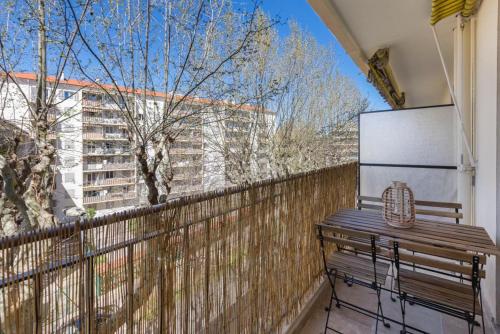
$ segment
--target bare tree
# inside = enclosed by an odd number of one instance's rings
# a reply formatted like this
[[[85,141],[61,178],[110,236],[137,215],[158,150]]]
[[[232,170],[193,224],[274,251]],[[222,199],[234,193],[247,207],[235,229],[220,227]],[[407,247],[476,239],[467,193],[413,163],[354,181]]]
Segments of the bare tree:
[[[129,126],[129,141],[134,150],[148,193],[149,204],[158,204],[160,192],[169,195],[173,173],[170,152],[173,142],[187,130],[199,128],[205,123],[209,115],[226,103],[240,105],[245,103],[246,99],[228,102],[228,98],[236,96],[234,92],[243,88],[229,79],[251,58],[253,41],[258,34],[269,29],[273,22],[263,22],[256,20],[258,4],[250,11],[236,11],[229,1],[169,1],[136,1],[131,0],[112,6],[102,6],[97,9],[91,26],[79,30],[80,38],[91,56],[99,65],[94,73],[86,74],[121,111]],[[89,37],[85,32],[93,28],[97,30]],[[105,85],[101,82],[108,82],[112,85]]]
[[[223,171],[227,180],[234,184],[247,183],[264,178],[282,176],[323,167],[343,161],[353,146],[344,144],[352,142],[352,137],[357,135],[354,118],[368,106],[367,100],[350,80],[339,72],[335,54],[332,49],[321,45],[309,34],[303,31],[295,24],[291,22],[289,35],[284,39],[274,31],[263,32],[255,42],[257,51],[252,59],[243,66],[240,78],[247,89],[243,92],[251,96],[255,111],[235,124],[234,119],[230,122],[219,122],[211,147],[219,152],[222,159],[218,159],[222,164],[218,169]]]
[[[53,211],[51,200],[54,181],[56,152],[54,137],[56,126],[72,115],[55,113],[58,105],[65,98],[58,95],[58,88],[63,81],[63,71],[71,71],[75,52],[74,48],[77,35],[76,27],[85,20],[91,1],[82,2],[79,7],[78,15],[75,19],[67,13],[64,3],[57,1],[9,1],[2,14],[0,33],[0,110],[2,118],[17,126],[17,130],[11,133],[12,145],[8,146],[0,155],[1,196],[0,207],[3,219],[2,231],[7,235],[31,229],[47,227],[57,224]],[[29,91],[15,72],[23,69],[28,64],[36,69],[36,83],[34,91]],[[31,140],[35,149],[20,156],[18,149],[23,140]],[[49,78],[49,66],[54,75]],[[36,40],[36,46],[31,42]]]
[[[0,236],[7,236],[36,229],[51,227],[59,223],[53,212],[52,197],[55,174],[56,153],[55,131],[59,124],[72,117],[71,111],[65,112],[58,110],[58,105],[66,98],[60,95],[59,86],[64,83],[63,72],[72,72],[75,57],[78,53],[75,49],[77,34],[76,27],[86,19],[91,1],[80,1],[76,18],[69,16],[64,2],[53,0],[6,1],[0,14],[0,119],[0,128],[2,135],[0,157]],[[0,300],[2,315],[0,320],[7,331],[32,332],[34,324],[33,317],[33,285],[29,282],[25,282],[17,289],[5,289]],[[9,257],[2,260],[0,271],[7,272],[28,266],[30,261],[45,261],[44,257],[37,259],[29,259],[30,249],[13,248]],[[35,85],[27,84],[29,79],[18,72],[27,68],[35,73]],[[11,316],[17,314],[22,314],[22,321]],[[38,249],[42,254],[46,245]]]

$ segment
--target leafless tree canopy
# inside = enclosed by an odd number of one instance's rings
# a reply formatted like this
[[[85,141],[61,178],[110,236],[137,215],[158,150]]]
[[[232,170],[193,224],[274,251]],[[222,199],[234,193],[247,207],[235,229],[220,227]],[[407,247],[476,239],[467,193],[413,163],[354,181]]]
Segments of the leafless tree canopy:
[[[224,168],[219,168],[230,182],[234,184],[248,183],[259,179],[286,175],[323,167],[344,161],[355,147],[353,143],[358,135],[354,120],[359,112],[366,110],[369,103],[349,78],[340,73],[335,54],[332,48],[318,44],[314,37],[292,22],[289,27],[291,33],[285,37],[280,36],[274,28],[261,32],[253,42],[255,49],[254,56],[242,66],[235,81],[243,82],[246,88],[242,93],[251,100],[257,111],[252,117],[246,117],[239,113],[229,121],[217,123],[217,135],[213,136],[211,146],[223,156]],[[266,16],[260,16],[260,20],[267,20]]]

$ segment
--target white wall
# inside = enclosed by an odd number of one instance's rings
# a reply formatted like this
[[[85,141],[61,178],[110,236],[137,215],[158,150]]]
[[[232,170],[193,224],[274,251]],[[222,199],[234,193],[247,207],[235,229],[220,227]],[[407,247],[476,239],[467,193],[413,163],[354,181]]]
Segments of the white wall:
[[[453,106],[442,106],[416,109],[410,109],[386,112],[376,112],[360,114],[360,163],[373,164],[456,166],[456,114]],[[385,188],[395,181],[405,181],[413,191],[416,199],[447,202],[457,202],[457,171],[452,169],[445,169],[385,167],[361,166],[360,175],[361,195],[380,197]]]
[[[483,226],[495,241],[497,234],[497,226],[498,222],[497,209],[498,202],[497,197],[497,192],[499,188],[497,176],[498,168],[498,148],[499,130],[497,124],[497,103],[498,73],[497,60],[498,50],[497,46],[498,34],[498,0],[485,0],[482,4],[477,16],[476,46],[476,124],[475,128],[476,134],[476,157],[478,161],[476,172],[476,197],[475,218],[477,226]],[[487,278],[484,287],[483,295],[486,303],[494,315],[496,311],[497,322],[500,321],[499,313],[496,309],[498,298],[495,257],[489,257],[486,270]]]

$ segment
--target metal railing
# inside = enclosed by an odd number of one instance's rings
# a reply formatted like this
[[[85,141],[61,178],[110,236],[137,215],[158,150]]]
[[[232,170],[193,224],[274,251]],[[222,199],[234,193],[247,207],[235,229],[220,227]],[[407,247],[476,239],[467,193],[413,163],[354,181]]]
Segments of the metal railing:
[[[121,118],[115,117],[117,118],[109,118],[90,116],[82,116],[82,120],[84,123],[101,124],[118,125],[122,126],[126,126],[127,124],[125,120]]]
[[[323,280],[321,258],[314,225],[339,209],[355,206],[356,164],[349,164],[288,177],[182,198],[163,204],[87,221],[65,224],[48,229],[0,239],[0,333],[61,333],[66,332],[117,333],[277,333],[298,315],[300,308]]]
[[[102,196],[84,196],[83,199],[83,203],[85,204],[89,204],[106,202],[123,200],[132,199],[137,197],[137,194],[134,192],[129,193],[125,192],[126,193],[115,193],[109,194]]]
[[[123,134],[119,133],[108,133],[90,132],[84,132],[83,134],[83,138],[86,139],[114,139],[127,140],[127,136]]]
[[[98,163],[94,164],[84,164],[83,166],[83,170],[86,171],[90,171],[109,170],[128,170],[135,169],[135,164],[133,163],[104,163],[96,164]]]
[[[92,155],[109,154],[113,155],[114,154],[118,155],[121,154],[131,154],[130,150],[121,149],[117,148],[109,148],[111,149],[101,148],[89,149],[84,147],[83,152],[84,155]]]
[[[89,181],[84,181],[83,183],[83,187],[107,186],[121,185],[130,184],[135,182],[135,179],[131,177],[124,177],[120,178],[106,178]]]

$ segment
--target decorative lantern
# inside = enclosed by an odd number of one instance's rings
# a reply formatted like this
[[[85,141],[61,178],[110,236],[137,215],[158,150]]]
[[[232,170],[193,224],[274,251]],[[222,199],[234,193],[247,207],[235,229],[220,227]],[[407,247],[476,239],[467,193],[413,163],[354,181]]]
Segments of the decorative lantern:
[[[399,228],[411,228],[415,222],[415,204],[413,192],[404,182],[397,181],[393,181],[393,185],[385,189],[382,195],[383,209],[384,220],[391,226]]]

